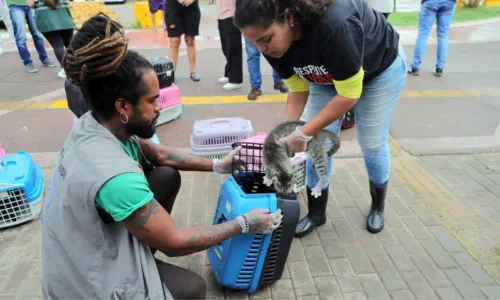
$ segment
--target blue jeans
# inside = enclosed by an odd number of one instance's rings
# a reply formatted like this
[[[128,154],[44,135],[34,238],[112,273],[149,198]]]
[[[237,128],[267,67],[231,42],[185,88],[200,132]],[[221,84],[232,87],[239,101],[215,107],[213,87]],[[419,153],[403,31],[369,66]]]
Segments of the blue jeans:
[[[452,0],[428,0],[422,4],[419,15],[418,34],[414,51],[414,57],[412,66],[416,68],[420,68],[427,44],[428,37],[435,19],[437,24],[437,37],[438,41],[437,52],[437,61],[435,67],[442,69],[444,68],[448,51],[449,43],[449,36],[448,36],[453,15],[455,10],[456,2]]]
[[[260,58],[261,54],[255,46],[245,38],[245,45],[247,56],[248,69],[250,76],[250,83],[252,88],[256,88],[261,89],[262,80],[260,68]],[[278,73],[273,69],[273,77],[274,83],[281,83],[283,82]]]
[[[399,45],[399,53],[392,65],[378,76],[364,85],[362,95],[354,107],[357,130],[357,137],[363,156],[369,179],[377,186],[381,186],[388,181],[390,176],[391,160],[388,142],[388,130],[393,110],[405,83],[407,69],[405,53],[401,45]],[[310,84],[309,96],[302,118],[309,121],[324,108],[337,93],[334,86]],[[306,167],[307,184],[309,188],[315,187],[319,180],[313,165],[312,159],[308,155]],[[329,125],[325,129],[330,130],[339,135],[341,126],[342,116],[339,119]],[[333,157],[328,159],[328,177],[330,177]],[[323,190],[328,187],[329,181],[323,186]]]
[[[44,45],[44,41],[42,35],[37,29],[33,14],[34,14],[33,10],[26,5],[22,6],[12,5],[9,8],[10,16],[13,27],[17,48],[18,48],[20,57],[25,65],[32,63],[31,56],[26,44],[26,23],[27,23],[40,59],[42,62],[48,58],[48,56]]]

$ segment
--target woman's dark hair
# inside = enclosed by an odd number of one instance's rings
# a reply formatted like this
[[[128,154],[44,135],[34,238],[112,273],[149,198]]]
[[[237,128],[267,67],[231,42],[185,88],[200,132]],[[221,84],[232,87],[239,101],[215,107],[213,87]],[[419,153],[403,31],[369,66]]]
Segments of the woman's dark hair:
[[[60,4],[60,0],[43,0],[44,4],[51,9],[56,9]]]
[[[128,43],[121,25],[102,13],[98,13],[97,15],[87,20],[73,38],[67,50],[63,60],[63,67],[70,82],[81,87],[90,104],[93,113],[99,118],[108,119],[116,114],[115,103],[118,98],[123,98],[136,106],[140,98],[146,92],[142,82],[142,77],[145,72],[154,69],[148,60],[136,52],[128,50]]]
[[[302,25],[321,16],[326,8],[333,0],[236,0],[236,8],[234,20],[237,27],[241,28],[258,25],[266,29],[270,27],[275,22],[282,24],[286,19],[285,10],[289,9],[294,18],[294,23],[298,25]]]

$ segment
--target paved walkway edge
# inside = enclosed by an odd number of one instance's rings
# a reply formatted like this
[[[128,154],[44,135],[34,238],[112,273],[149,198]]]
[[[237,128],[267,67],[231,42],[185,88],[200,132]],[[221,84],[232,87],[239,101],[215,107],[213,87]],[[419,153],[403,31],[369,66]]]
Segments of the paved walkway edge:
[[[391,152],[393,156],[392,165],[392,170],[401,180],[415,195],[420,203],[426,207],[434,216],[462,245],[483,267],[499,284],[500,282],[500,243],[500,238],[497,232],[491,229],[484,220],[485,216],[475,212],[466,207],[433,176],[420,165],[415,157],[404,151],[397,141],[391,138],[390,140]],[[481,248],[479,245],[483,245],[486,240],[488,242],[486,246]],[[481,228],[481,234],[478,234],[477,228]]]

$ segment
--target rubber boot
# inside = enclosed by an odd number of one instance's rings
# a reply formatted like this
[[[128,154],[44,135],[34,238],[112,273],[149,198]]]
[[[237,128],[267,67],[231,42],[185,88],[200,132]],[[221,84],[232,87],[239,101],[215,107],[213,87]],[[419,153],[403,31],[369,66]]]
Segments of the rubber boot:
[[[298,223],[295,232],[295,237],[303,237],[307,235],[312,232],[315,227],[320,226],[326,223],[326,209],[328,198],[328,188],[324,189],[320,197],[316,198],[311,195],[311,189],[307,186],[308,210],[308,215],[302,219]]]
[[[370,192],[372,200],[371,208],[367,220],[367,230],[372,233],[377,233],[381,231],[384,227],[384,210],[386,194],[387,190],[388,182],[387,182],[381,187],[376,187],[376,185],[370,181]]]

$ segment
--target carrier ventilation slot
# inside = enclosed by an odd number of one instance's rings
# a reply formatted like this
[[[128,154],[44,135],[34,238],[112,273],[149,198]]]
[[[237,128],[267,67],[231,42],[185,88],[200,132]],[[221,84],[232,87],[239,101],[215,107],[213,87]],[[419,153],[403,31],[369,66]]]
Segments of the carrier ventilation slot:
[[[283,223],[281,223],[279,227],[274,231],[272,238],[269,248],[269,253],[262,272],[261,277],[261,285],[265,285],[273,283],[275,274],[276,264],[278,256],[279,250],[280,241],[283,230]]]
[[[217,137],[205,139],[202,141],[202,145],[221,145],[230,144],[234,142],[237,142],[247,137],[243,136],[220,136],[218,137]]]
[[[235,287],[247,288],[250,284],[254,274],[257,262],[263,241],[263,235],[257,234],[251,244],[248,252],[244,262],[241,268],[236,281]]]

